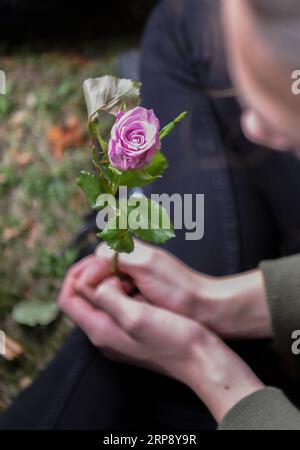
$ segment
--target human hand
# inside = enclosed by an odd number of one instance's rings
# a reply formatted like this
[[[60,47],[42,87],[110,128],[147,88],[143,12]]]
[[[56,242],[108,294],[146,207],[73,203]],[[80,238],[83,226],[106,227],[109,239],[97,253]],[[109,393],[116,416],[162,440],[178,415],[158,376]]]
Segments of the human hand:
[[[116,355],[123,360],[161,372],[184,382],[193,358],[194,346],[202,341],[205,328],[192,320],[169,311],[150,305],[139,294],[134,298],[127,296],[120,280],[116,277],[106,278],[96,289],[85,286],[78,287],[77,278],[88,265],[84,262],[80,262],[72,267],[65,279],[58,301],[61,308],[87,335],[95,346],[99,347],[107,353]]]
[[[105,280],[96,289],[89,287],[76,288],[76,277],[94,264],[91,260],[90,264],[74,266],[67,276],[59,297],[59,303],[64,312],[85,332],[95,346],[118,355],[122,360],[160,372],[181,381],[193,389],[206,404],[219,423],[229,410],[244,397],[264,387],[247,366],[216,336],[200,324],[177,314],[157,307],[145,302],[143,298],[136,299],[127,296],[119,279],[112,277]]]
[[[193,270],[169,253],[159,248],[136,241],[134,253],[128,255],[124,254],[119,255],[118,266],[119,270],[130,278],[132,282],[147,300],[155,305],[194,319],[210,328],[222,337],[231,338],[260,338],[272,336],[270,314],[268,309],[262,272],[258,270],[229,277],[211,277],[200,274]],[[112,275],[112,259],[114,252],[105,244],[101,244],[97,250],[97,259],[84,271],[79,279],[78,284],[94,286],[100,283],[107,277]]]

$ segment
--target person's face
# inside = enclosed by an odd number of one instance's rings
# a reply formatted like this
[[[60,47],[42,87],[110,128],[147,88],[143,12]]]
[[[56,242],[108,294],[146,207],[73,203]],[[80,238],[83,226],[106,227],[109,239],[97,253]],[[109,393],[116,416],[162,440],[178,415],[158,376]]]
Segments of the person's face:
[[[230,71],[234,82],[244,111],[241,120],[242,128],[246,136],[253,142],[278,150],[292,150],[300,156],[300,96],[292,93],[292,72],[298,68],[291,69],[288,65],[282,62],[264,38],[260,36],[256,27],[255,18],[246,0],[223,0],[223,19]]]

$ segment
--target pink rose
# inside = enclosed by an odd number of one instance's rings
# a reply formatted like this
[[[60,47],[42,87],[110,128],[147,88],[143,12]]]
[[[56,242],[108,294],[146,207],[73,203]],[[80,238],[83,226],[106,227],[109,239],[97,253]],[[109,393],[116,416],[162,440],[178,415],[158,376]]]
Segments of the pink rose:
[[[115,123],[111,131],[111,138],[109,143],[108,152],[109,159],[112,166],[123,171],[142,168],[150,163],[154,155],[160,150],[161,146],[159,135],[160,127],[159,121],[152,110],[148,110],[141,107],[137,107],[125,113],[119,112]]]

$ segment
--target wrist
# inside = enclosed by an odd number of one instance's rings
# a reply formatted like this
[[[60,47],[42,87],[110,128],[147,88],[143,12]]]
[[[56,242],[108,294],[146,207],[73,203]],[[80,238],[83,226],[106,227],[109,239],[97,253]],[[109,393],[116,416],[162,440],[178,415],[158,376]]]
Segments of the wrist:
[[[198,274],[195,275],[194,290],[195,292],[193,301],[194,305],[194,316],[197,321],[204,324],[220,335],[227,338],[267,338],[272,336],[272,330],[270,312],[268,306],[264,281],[262,271],[258,269],[253,271],[233,276],[216,278],[212,277],[204,277]]]
[[[241,324],[236,327],[232,323],[235,337],[246,338],[271,338],[273,334],[272,328],[270,311],[268,305],[264,279],[261,269],[257,269],[246,273],[226,278],[224,282],[228,284],[228,288],[230,292],[229,309],[235,312],[234,317],[234,324]]]
[[[219,424],[228,412],[238,403],[244,398],[265,387],[264,385],[244,362],[222,342],[219,338],[208,332],[207,333],[208,337],[198,345],[193,348],[193,357],[191,360],[187,378],[185,382],[199,397],[206,405]]]

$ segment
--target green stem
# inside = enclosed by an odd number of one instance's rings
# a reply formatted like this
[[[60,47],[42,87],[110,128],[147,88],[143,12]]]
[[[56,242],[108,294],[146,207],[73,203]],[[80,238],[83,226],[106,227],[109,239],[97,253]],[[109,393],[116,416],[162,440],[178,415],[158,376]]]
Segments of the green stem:
[[[120,273],[118,268],[118,264],[119,252],[115,252],[113,256],[112,263],[112,270],[114,275],[119,276]]]
[[[127,276],[120,271],[118,266],[119,254],[120,254],[119,252],[115,252],[113,256],[112,263],[112,269],[114,276],[116,276],[121,280],[123,280],[127,278]]]
[[[120,176],[116,174],[114,174],[112,182],[112,188],[111,188],[114,196],[115,195],[116,195],[119,188],[120,180]]]

